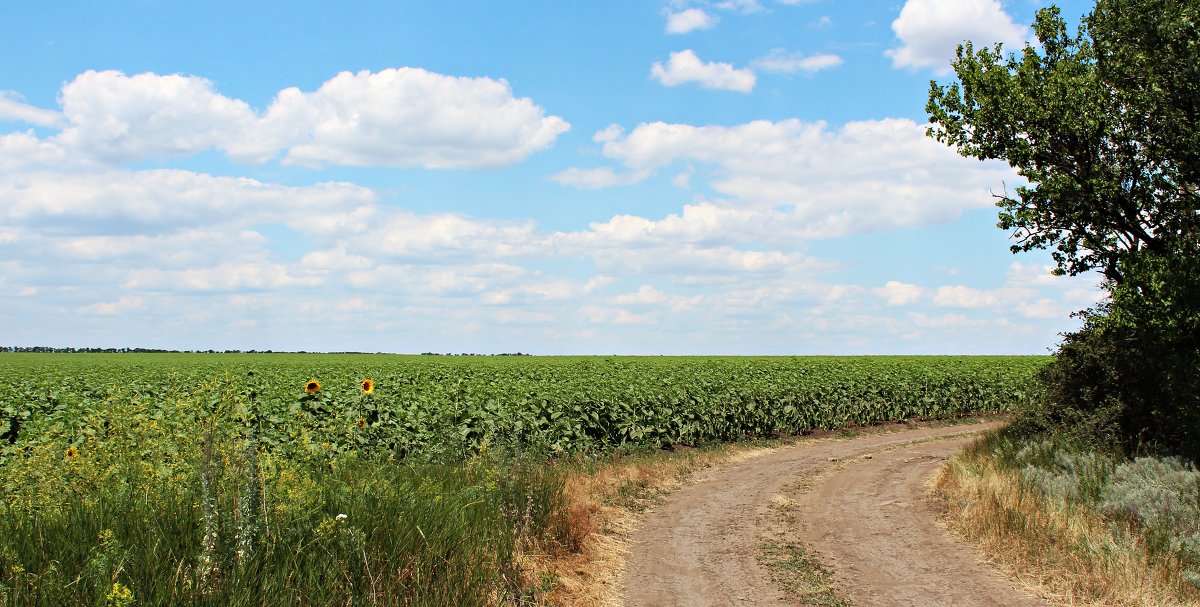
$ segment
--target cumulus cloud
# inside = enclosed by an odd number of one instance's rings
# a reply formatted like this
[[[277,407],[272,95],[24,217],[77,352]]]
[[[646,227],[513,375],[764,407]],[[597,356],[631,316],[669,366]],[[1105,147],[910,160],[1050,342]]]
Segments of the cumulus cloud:
[[[767,55],[752,62],[752,66],[763,71],[781,73],[798,73],[811,74],[841,66],[844,62],[842,58],[833,54],[805,55],[801,53],[789,53],[776,47]]]
[[[687,205],[681,214],[654,221],[642,218],[613,218],[614,227],[667,237],[707,238],[782,243],[799,239],[828,238],[905,226],[927,225],[956,219],[964,210],[991,206],[989,188],[1015,176],[1004,164],[971,162],[924,136],[923,127],[907,119],[884,120],[851,122],[836,130],[825,124],[788,120],[778,122],[758,121],[732,126],[698,126],[657,122],[641,124],[627,134],[609,139],[603,145],[603,155],[621,163],[629,174],[648,175],[677,161],[696,163],[708,167],[709,186],[725,198]],[[597,178],[586,184],[592,188],[610,184],[612,180]]]
[[[999,0],[907,0],[891,27],[902,44],[884,53],[892,59],[894,67],[911,69],[930,68],[940,74],[949,74],[957,45],[969,40],[979,47],[999,42],[1014,50],[1020,48],[1030,35],[1028,28],[1015,22],[1004,10]]]
[[[528,98],[515,98],[505,80],[445,76],[414,67],[378,71],[342,72],[309,94],[293,88],[281,91],[264,114],[254,138],[243,140],[229,149],[233,156],[261,160],[281,149],[286,150],[285,161],[308,165],[337,165],[448,168],[496,167],[512,164],[550,146],[558,136],[570,128],[567,122],[556,116],[549,116]]]
[[[670,53],[669,60],[665,65],[661,62],[655,62],[651,69],[651,75],[665,86],[675,86],[686,83],[698,83],[702,88],[749,92],[755,87],[756,77],[751,70],[734,68],[730,63],[710,62],[703,62],[691,49]]]
[[[1067,319],[1072,312],[1095,304],[1104,292],[1093,284],[1085,287],[1081,281],[1063,278],[1049,283],[1037,283],[1037,288],[1030,286],[1018,286],[1021,282],[1011,273],[1004,286],[994,289],[981,289],[958,285],[939,286],[933,298],[934,305],[945,308],[955,308],[965,310],[985,310],[997,314],[1014,314],[1019,318],[1048,320],[1053,319]]]
[[[921,299],[924,295],[925,290],[917,285],[905,283],[898,281],[888,281],[885,286],[874,290],[889,306],[903,306],[915,303]]]
[[[604,143],[609,141],[613,141],[620,138],[624,133],[624,128],[618,124],[610,124],[608,127],[594,134],[593,140],[600,143]]]
[[[529,98],[516,98],[506,80],[446,76],[417,68],[402,68],[377,71],[341,72],[310,93],[292,87],[279,92],[261,115],[243,101],[220,95],[211,81],[193,76],[145,73],[129,76],[117,71],[85,71],[61,90],[62,114],[30,107],[0,96],[0,118],[11,115],[44,126],[62,125],[62,131],[50,141],[73,154],[113,164],[186,155],[217,149],[242,162],[264,162],[282,155],[283,162],[316,167],[328,165],[414,167],[449,169],[498,167],[520,162],[531,154],[549,147],[570,126],[563,118],[547,114]]]
[[[0,174],[33,170],[79,168],[90,164],[87,159],[69,153],[62,146],[41,139],[31,132],[0,134]]]
[[[716,25],[717,18],[697,7],[678,11],[667,10],[666,33],[671,34],[684,34],[697,30],[710,29]]]
[[[179,156],[222,147],[246,135],[255,123],[255,113],[245,102],[228,98],[216,92],[211,82],[200,77],[146,73],[129,76],[117,71],[87,71],[62,87],[60,99],[67,125],[57,139],[66,146],[116,163],[167,156]]]

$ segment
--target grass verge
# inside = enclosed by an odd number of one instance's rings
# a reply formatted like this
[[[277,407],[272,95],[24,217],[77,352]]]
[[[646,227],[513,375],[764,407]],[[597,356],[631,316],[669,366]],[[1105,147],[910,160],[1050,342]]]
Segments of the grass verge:
[[[1200,604],[1200,590],[1187,579],[1197,577],[1190,570],[1189,541],[1197,540],[1196,529],[1179,528],[1181,517],[1173,521],[1181,535],[1181,541],[1162,541],[1137,515],[1160,511],[1169,505],[1170,492],[1146,490],[1166,487],[1149,476],[1138,481],[1142,503],[1131,510],[1112,507],[1133,494],[1112,481],[1120,465],[1100,455],[1033,443],[1003,432],[991,433],[949,461],[933,479],[933,492],[943,503],[948,527],[973,543],[991,560],[1038,594],[1065,605],[1164,606]],[[1200,486],[1190,486],[1173,509],[1200,506]]]

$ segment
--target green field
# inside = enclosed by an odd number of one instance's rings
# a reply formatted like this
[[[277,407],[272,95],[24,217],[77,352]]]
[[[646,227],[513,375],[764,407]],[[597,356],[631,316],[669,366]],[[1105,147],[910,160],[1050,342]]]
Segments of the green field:
[[[981,412],[997,412],[1029,401],[1032,375],[1049,357],[452,357],[430,356],[257,354],[0,354],[0,433],[11,445],[52,439],[74,444],[87,438],[88,419],[105,417],[116,403],[162,423],[190,424],[174,407],[179,401],[215,401],[256,426],[261,441],[273,449],[288,450],[327,443],[330,451],[356,450],[369,457],[388,456],[423,460],[466,457],[485,444],[503,450],[548,455],[787,434],[910,418],[941,418]],[[375,382],[374,393],[362,395],[359,384],[366,378]],[[319,381],[322,390],[309,396],[304,389],[309,379]]]
[[[1033,376],[1049,357],[480,357],[268,354],[1,354],[0,364],[0,603],[15,605],[288,605],[516,605],[537,593],[520,573],[516,554],[571,551],[576,541],[562,502],[561,464],[603,454],[790,434],[913,418],[933,419],[1006,411],[1035,399]]]

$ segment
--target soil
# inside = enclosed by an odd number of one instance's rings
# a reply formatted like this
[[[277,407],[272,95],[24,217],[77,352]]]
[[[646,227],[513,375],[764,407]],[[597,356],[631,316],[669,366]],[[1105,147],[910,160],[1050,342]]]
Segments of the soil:
[[[926,495],[925,483],[944,459],[974,439],[974,435],[999,424],[989,423],[864,435],[854,438],[811,441],[725,464],[668,496],[665,502],[650,512],[633,538],[626,564],[623,593],[625,607],[782,606],[805,604],[798,594],[781,590],[761,561],[763,543],[795,542],[831,573],[837,596],[856,606],[954,605],[959,606],[1034,606],[1049,605],[1020,591],[980,559],[975,550],[957,540],[938,525],[936,511]]]

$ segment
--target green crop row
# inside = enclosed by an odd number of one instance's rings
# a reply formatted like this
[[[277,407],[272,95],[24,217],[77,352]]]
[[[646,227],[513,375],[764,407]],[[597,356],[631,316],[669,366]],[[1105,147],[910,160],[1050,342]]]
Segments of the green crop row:
[[[0,448],[8,458],[26,441],[56,440],[74,444],[94,430],[85,424],[103,418],[105,403],[117,397],[141,403],[141,413],[164,424],[186,427],[193,421],[176,415],[172,402],[235,393],[237,412],[268,449],[287,451],[301,446],[337,452],[356,450],[365,456],[427,460],[465,457],[485,445],[507,452],[547,455],[706,442],[844,427],[908,418],[943,418],[1010,409],[1033,400],[1032,377],[1046,357],[812,357],[790,358],[691,357],[675,358],[456,358],[355,355],[60,355],[0,354]],[[320,383],[320,391],[305,393],[310,379]],[[366,378],[374,383],[371,393],[361,391]]]

